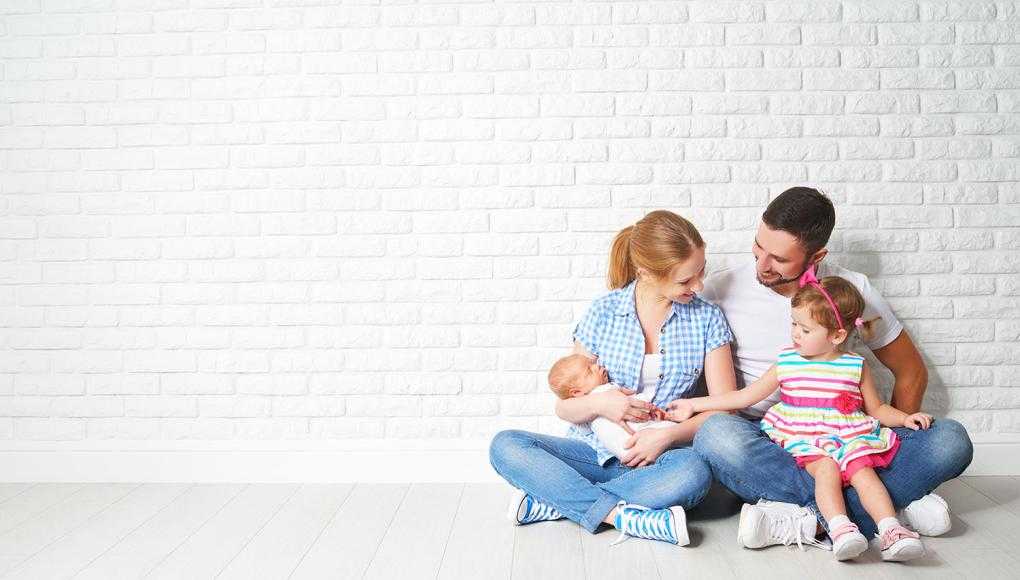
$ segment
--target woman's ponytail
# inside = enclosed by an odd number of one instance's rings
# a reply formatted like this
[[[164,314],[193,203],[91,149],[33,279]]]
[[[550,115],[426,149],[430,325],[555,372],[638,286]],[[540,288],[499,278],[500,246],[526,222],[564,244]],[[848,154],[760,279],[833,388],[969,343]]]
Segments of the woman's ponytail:
[[[608,286],[613,290],[624,287],[636,279],[639,267],[653,277],[660,278],[667,275],[672,267],[687,260],[693,252],[694,248],[704,248],[705,244],[700,234],[692,223],[675,213],[664,210],[656,210],[647,214],[633,225],[623,228],[616,236],[611,246],[608,273]]]
[[[635,279],[636,273],[631,257],[630,244],[634,225],[624,228],[616,235],[611,246],[608,273],[608,285],[610,289],[617,289],[625,286]]]

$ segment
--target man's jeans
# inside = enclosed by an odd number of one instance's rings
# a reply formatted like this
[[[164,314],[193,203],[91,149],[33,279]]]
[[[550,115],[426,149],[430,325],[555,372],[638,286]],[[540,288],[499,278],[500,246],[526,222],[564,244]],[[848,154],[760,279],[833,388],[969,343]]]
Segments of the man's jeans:
[[[693,448],[709,463],[716,478],[746,502],[754,503],[761,498],[805,506],[812,510],[822,525],[826,526],[814,498],[814,479],[803,469],[797,466],[793,456],[769,439],[759,428],[759,424],[734,415],[718,414],[709,418],[697,431]],[[915,431],[908,428],[894,428],[901,441],[897,454],[888,468],[876,470],[886,487],[896,508],[900,509],[931,492],[941,484],[960,475],[971,462],[973,451],[971,440],[962,425],[950,419],[937,419],[929,429]],[[849,518],[855,522],[866,537],[872,537],[877,531],[875,523],[863,508],[857,493],[851,486],[844,489]]]
[[[583,441],[516,430],[497,433],[490,446],[490,462],[495,470],[512,485],[554,508],[589,531],[594,532],[605,517],[621,500],[655,509],[674,506],[690,509],[701,501],[708,492],[712,480],[711,469],[690,447],[666,450],[654,464],[639,468],[624,467],[615,457],[602,466],[598,464],[595,450]]]

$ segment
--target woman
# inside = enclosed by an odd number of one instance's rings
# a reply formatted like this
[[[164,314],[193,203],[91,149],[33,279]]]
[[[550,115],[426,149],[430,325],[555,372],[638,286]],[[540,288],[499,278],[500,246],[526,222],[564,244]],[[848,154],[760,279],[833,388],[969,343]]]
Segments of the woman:
[[[604,521],[625,534],[683,545],[688,543],[684,511],[703,500],[713,479],[708,465],[687,446],[708,414],[701,414],[669,428],[639,430],[628,442],[629,453],[619,460],[600,444],[587,424],[600,416],[619,423],[648,420],[653,407],[662,408],[675,399],[690,396],[703,368],[710,394],[733,390],[735,382],[730,345],[732,336],[720,309],[697,297],[705,272],[705,243],[692,223],[670,211],[655,211],[618,233],[611,248],[608,280],[611,292],[595,301],[574,330],[574,352],[596,358],[608,371],[610,380],[626,389],[557,401],[556,414],[573,424],[565,438],[514,430],[497,433],[490,446],[490,461],[495,470],[520,492],[513,499],[510,516],[517,525],[567,517],[593,533]]]

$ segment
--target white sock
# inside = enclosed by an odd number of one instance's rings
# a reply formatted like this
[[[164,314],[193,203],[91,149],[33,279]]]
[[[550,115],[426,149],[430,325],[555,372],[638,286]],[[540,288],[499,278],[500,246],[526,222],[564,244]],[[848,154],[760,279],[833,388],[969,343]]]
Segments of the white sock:
[[[899,521],[896,517],[887,517],[877,522],[878,531],[880,535],[886,533],[884,532],[894,526],[901,525]]]
[[[841,526],[851,523],[848,517],[844,513],[839,515],[835,516],[830,520],[828,522],[829,529],[830,531],[838,529]]]

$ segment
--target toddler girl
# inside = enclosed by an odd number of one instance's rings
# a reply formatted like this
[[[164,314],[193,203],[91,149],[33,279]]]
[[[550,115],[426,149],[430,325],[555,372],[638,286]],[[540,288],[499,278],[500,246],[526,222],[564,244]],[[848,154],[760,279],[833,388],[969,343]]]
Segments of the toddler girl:
[[[904,527],[897,519],[892,500],[874,469],[888,467],[900,444],[892,427],[929,428],[933,418],[925,413],[906,414],[881,401],[863,357],[841,349],[855,328],[867,333],[871,325],[860,318],[866,304],[852,283],[835,276],[817,280],[812,267],[800,279],[800,289],[791,302],[793,345],[780,354],[778,360],[759,380],[741,390],[708,397],[676,400],[667,407],[669,419],[681,421],[697,412],[709,410],[738,410],[762,401],[779,387],[782,401],[772,406],[761,421],[762,430],[774,441],[784,447],[815,480],[815,497],[819,510],[827,522],[836,560],[855,558],[866,550],[869,543],[847,516],[841,488],[849,484],[857,490],[861,502],[878,526],[882,559],[903,562],[925,554],[918,535]]]

